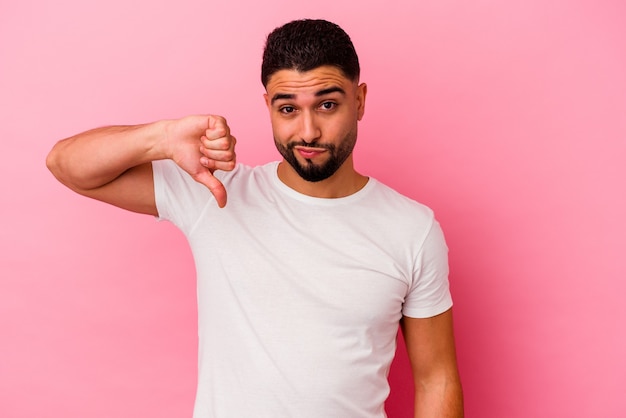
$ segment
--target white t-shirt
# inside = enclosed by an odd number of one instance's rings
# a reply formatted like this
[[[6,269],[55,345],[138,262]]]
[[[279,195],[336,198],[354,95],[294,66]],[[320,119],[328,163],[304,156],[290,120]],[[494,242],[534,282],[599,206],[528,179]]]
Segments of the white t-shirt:
[[[445,312],[452,304],[448,286],[447,248],[440,228],[431,210],[372,179],[358,193],[339,199],[313,198],[294,191],[277,178],[277,162],[254,168],[240,165],[232,172],[215,172],[227,189],[228,205],[220,210],[206,187],[194,181],[171,161],[153,162],[157,206],[160,218],[171,221],[181,229],[190,243],[197,269],[199,324],[199,376],[194,418],[257,417],[385,417],[384,404],[389,392],[387,374],[394,355],[398,323],[402,316],[429,317]]]

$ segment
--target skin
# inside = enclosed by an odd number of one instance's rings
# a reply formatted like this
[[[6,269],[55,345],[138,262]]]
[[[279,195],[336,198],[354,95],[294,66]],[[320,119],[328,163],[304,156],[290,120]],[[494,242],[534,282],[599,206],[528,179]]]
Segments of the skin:
[[[88,131],[60,141],[53,147],[46,161],[48,167],[60,182],[78,193],[134,212],[157,215],[151,161],[169,158],[211,191],[220,207],[226,206],[226,189],[212,174],[216,170],[233,170],[236,160],[235,148],[236,140],[223,116],[197,115],[174,120],[165,120],[143,125],[105,127]],[[321,198],[337,198],[351,195],[364,187],[368,179],[354,169],[352,152],[357,136],[357,125],[364,115],[367,86],[346,78],[338,68],[325,66],[306,72],[281,70],[270,77],[264,97],[270,116],[275,143],[281,152],[291,154],[278,165],[278,176],[286,185],[303,194]],[[458,418],[463,416],[463,399],[456,359],[451,310],[431,318],[402,318],[401,323],[415,382],[415,416],[422,418]],[[336,170],[324,179],[312,182],[302,178],[293,165],[322,167],[332,159],[333,149],[342,156]]]
[[[414,402],[415,406],[414,417],[419,418],[460,418],[464,417],[462,388],[457,366],[452,317],[452,309],[432,318],[418,318],[402,317],[401,326],[413,374],[415,390]]]
[[[330,159],[330,152],[324,145],[340,147],[343,142],[356,142],[357,125],[364,115],[367,86],[348,79],[335,67],[323,66],[304,73],[293,70],[281,70],[272,75],[269,80],[264,97],[269,111],[275,141],[278,147],[288,147],[290,143],[305,143],[311,145],[296,145],[292,152],[299,165],[323,165]],[[354,170],[351,146],[349,155],[333,175],[323,181],[311,182],[303,179],[291,165],[284,160],[279,164],[278,177],[288,186],[301,193],[311,196],[325,198],[334,198],[347,196],[361,189],[367,182],[367,178]]]
[[[223,185],[211,174],[217,169],[229,171],[235,167],[236,157],[234,150],[236,140],[232,135],[225,119],[219,116],[197,115],[174,120],[165,120],[143,125],[104,127],[88,131],[60,141],[53,147],[46,160],[47,166],[59,181],[77,193],[132,211],[156,216],[158,212],[156,207],[151,162],[162,159],[172,159],[197,181],[205,185],[213,193],[220,208],[226,205],[226,192]]]

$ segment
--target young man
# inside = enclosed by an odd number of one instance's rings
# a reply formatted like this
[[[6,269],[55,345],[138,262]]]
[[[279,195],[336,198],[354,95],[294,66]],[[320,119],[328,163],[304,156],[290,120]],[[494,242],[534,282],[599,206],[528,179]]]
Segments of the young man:
[[[194,417],[385,417],[384,404],[389,392],[387,375],[394,353],[398,324],[402,326],[415,380],[415,414],[420,417],[462,417],[462,394],[456,363],[448,282],[447,250],[441,230],[429,209],[354,170],[352,150],[356,142],[358,121],[363,117],[367,88],[359,82],[359,61],[348,35],[334,23],[301,19],[277,28],[268,36],[263,58],[262,75],[275,143],[284,160],[259,167],[235,165],[235,141],[225,120],[218,116],[193,116],[143,125],[99,128],[58,142],[47,159],[48,167],[61,182],[79,193],[133,211],[157,216],[175,223],[187,237],[194,255],[198,278],[199,342],[199,376]]]

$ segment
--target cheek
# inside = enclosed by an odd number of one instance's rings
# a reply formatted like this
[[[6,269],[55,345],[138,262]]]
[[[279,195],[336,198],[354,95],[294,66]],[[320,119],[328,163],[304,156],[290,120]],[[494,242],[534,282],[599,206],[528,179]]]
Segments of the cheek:
[[[272,130],[274,137],[276,138],[280,137],[280,133],[282,128],[281,124],[278,122],[274,116],[271,116],[270,119]]]
[[[275,117],[271,118],[272,129],[275,139],[281,140],[285,140],[289,139],[292,134],[291,124],[281,118]]]
[[[345,117],[336,123],[329,125],[329,127],[332,131],[333,136],[342,138],[354,132],[359,122],[353,117],[355,116],[351,114],[349,117]]]

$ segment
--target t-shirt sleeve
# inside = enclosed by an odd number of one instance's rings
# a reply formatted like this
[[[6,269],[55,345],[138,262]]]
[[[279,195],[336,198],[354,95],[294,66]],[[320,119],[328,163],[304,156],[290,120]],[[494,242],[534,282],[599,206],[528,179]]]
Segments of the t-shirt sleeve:
[[[214,202],[213,196],[205,185],[197,182],[187,173],[170,160],[152,161],[155,197],[158,214],[157,219],[170,221],[185,232],[190,232],[204,210],[208,205]]]
[[[428,318],[444,312],[452,306],[452,300],[449,288],[449,281],[448,250],[442,230],[438,222],[433,219],[431,224],[415,260],[415,269],[413,273],[413,280],[403,306],[402,312],[405,316],[417,318]]]

